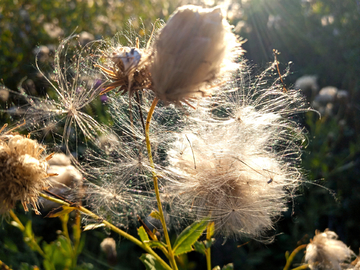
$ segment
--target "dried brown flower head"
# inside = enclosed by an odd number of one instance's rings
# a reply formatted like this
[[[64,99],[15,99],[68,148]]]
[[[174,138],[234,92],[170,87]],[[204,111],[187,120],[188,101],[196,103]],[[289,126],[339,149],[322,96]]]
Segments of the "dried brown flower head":
[[[48,165],[47,162],[52,156],[43,157],[44,147],[36,141],[25,136],[7,132],[0,135],[0,213],[4,213],[14,207],[17,201],[21,201],[25,211],[28,211],[28,205],[31,204],[35,212],[39,213],[37,209],[37,202],[39,194],[43,189],[49,186],[47,169]],[[0,131],[0,132],[6,127],[4,126]]]
[[[106,52],[103,53],[106,59],[104,64],[97,65],[107,78],[112,81],[112,82],[105,86],[105,89],[100,94],[104,94],[118,87],[118,91],[123,94],[128,92],[130,96],[136,91],[151,87],[151,80],[148,65],[147,56],[145,51],[138,48],[122,47],[120,46],[116,48],[111,48]]]

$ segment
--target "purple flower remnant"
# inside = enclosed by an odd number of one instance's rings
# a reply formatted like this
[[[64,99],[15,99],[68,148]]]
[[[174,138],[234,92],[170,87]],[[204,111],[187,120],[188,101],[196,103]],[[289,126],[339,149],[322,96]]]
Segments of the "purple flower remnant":
[[[107,103],[108,101],[108,96],[105,94],[104,94],[100,96],[100,99],[102,103]]]

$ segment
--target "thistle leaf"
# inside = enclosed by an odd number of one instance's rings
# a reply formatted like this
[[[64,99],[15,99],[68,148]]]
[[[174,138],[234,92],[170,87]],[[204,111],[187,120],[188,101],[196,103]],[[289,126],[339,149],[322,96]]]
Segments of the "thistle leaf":
[[[144,241],[144,243],[145,243],[152,248],[160,248],[164,247],[167,248],[166,244],[162,243],[164,242],[157,241],[153,241],[149,240],[151,241]]]
[[[156,259],[156,258],[149,254],[142,254],[140,258],[140,259],[144,264],[146,268],[146,270],[165,270],[165,269]]]
[[[194,222],[194,223],[186,228],[178,237],[175,242],[174,247],[174,252],[175,256],[192,251],[193,250],[192,246],[198,239],[202,234],[208,224],[209,218],[202,219],[204,220]]]
[[[48,213],[45,217],[50,218],[59,217],[63,215],[68,214],[73,211],[77,209],[74,207],[62,205],[62,206],[59,207],[54,209]]]
[[[143,226],[142,226],[138,228],[138,234],[142,242],[149,241],[149,239],[148,235],[145,230]]]
[[[214,235],[215,229],[215,223],[213,222],[209,223],[207,226],[207,230],[206,239],[209,240],[210,240],[213,235]]]
[[[195,250],[196,251],[204,255],[206,255],[205,252],[206,249],[205,248],[204,244],[202,242],[196,241],[193,246]]]

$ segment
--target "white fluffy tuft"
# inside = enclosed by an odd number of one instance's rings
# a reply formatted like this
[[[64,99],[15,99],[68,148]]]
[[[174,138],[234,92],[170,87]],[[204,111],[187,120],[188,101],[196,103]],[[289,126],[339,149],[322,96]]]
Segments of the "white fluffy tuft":
[[[306,249],[305,261],[309,264],[310,269],[328,269],[339,270],[343,269],[343,265],[350,261],[351,257],[355,255],[343,242],[337,239],[338,237],[336,233],[327,229],[322,233],[316,230],[316,234]]]
[[[230,26],[223,17],[220,8],[206,9],[195,6],[183,6],[175,12],[162,30],[152,46],[154,50],[150,70],[153,82],[153,90],[159,99],[177,104],[188,99],[206,96],[210,94],[209,88],[212,82],[220,77],[226,70],[235,69],[239,66],[232,62],[241,52],[239,45],[234,34],[232,34]]]

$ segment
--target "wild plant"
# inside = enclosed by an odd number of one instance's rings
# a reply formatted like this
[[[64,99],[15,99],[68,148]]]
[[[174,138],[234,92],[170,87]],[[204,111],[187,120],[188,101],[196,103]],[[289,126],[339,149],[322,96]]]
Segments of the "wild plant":
[[[270,233],[281,214],[294,201],[303,178],[300,165],[302,148],[306,140],[305,131],[297,121],[296,115],[310,110],[299,92],[285,87],[276,61],[255,79],[243,56],[242,41],[234,35],[219,8],[205,9],[194,6],[185,6],[178,9],[160,30],[153,30],[152,36],[141,49],[139,39],[135,39],[130,47],[102,40],[70,52],[69,46],[76,40],[76,35],[64,40],[56,52],[54,76],[47,81],[54,91],[54,97],[39,98],[25,97],[26,105],[14,111],[19,115],[24,115],[26,127],[47,128],[50,122],[57,126],[63,120],[62,131],[55,143],[62,143],[66,152],[84,178],[81,188],[73,189],[79,194],[71,199],[63,197],[50,190],[48,167],[52,154],[45,156],[45,147],[34,140],[2,130],[0,137],[0,157],[3,161],[0,184],[1,212],[8,212],[22,231],[26,231],[12,210],[16,201],[21,201],[26,211],[29,203],[37,213],[39,196],[61,205],[49,213],[47,217],[61,217],[66,242],[75,255],[69,266],[75,267],[77,255],[81,252],[80,229],[80,213],[86,225],[84,230],[106,227],[139,246],[146,252],[140,258],[147,269],[178,269],[178,256],[195,250],[206,256],[207,269],[211,269],[211,246],[215,241],[213,237],[238,238],[245,236],[260,241],[272,242],[273,237]],[[335,233],[317,234],[307,248],[304,267],[319,265],[337,265],[350,258],[352,253],[335,240]],[[101,123],[88,113],[88,106],[100,96],[106,99],[107,125]],[[344,253],[330,259],[324,255],[327,251],[316,253],[315,249],[328,243]],[[72,243],[66,228],[69,212],[77,212],[77,220]],[[26,235],[37,251],[44,253],[45,269],[51,269],[50,260],[28,230]],[[113,241],[108,240],[101,245],[103,249],[115,256]],[[129,234],[127,228],[140,224],[137,238]],[[168,231],[185,227],[173,242]],[[294,257],[288,256],[285,270],[289,267]],[[89,147],[78,155],[80,147]],[[230,264],[222,269],[234,269]],[[161,251],[164,256],[160,256],[154,249]]]

